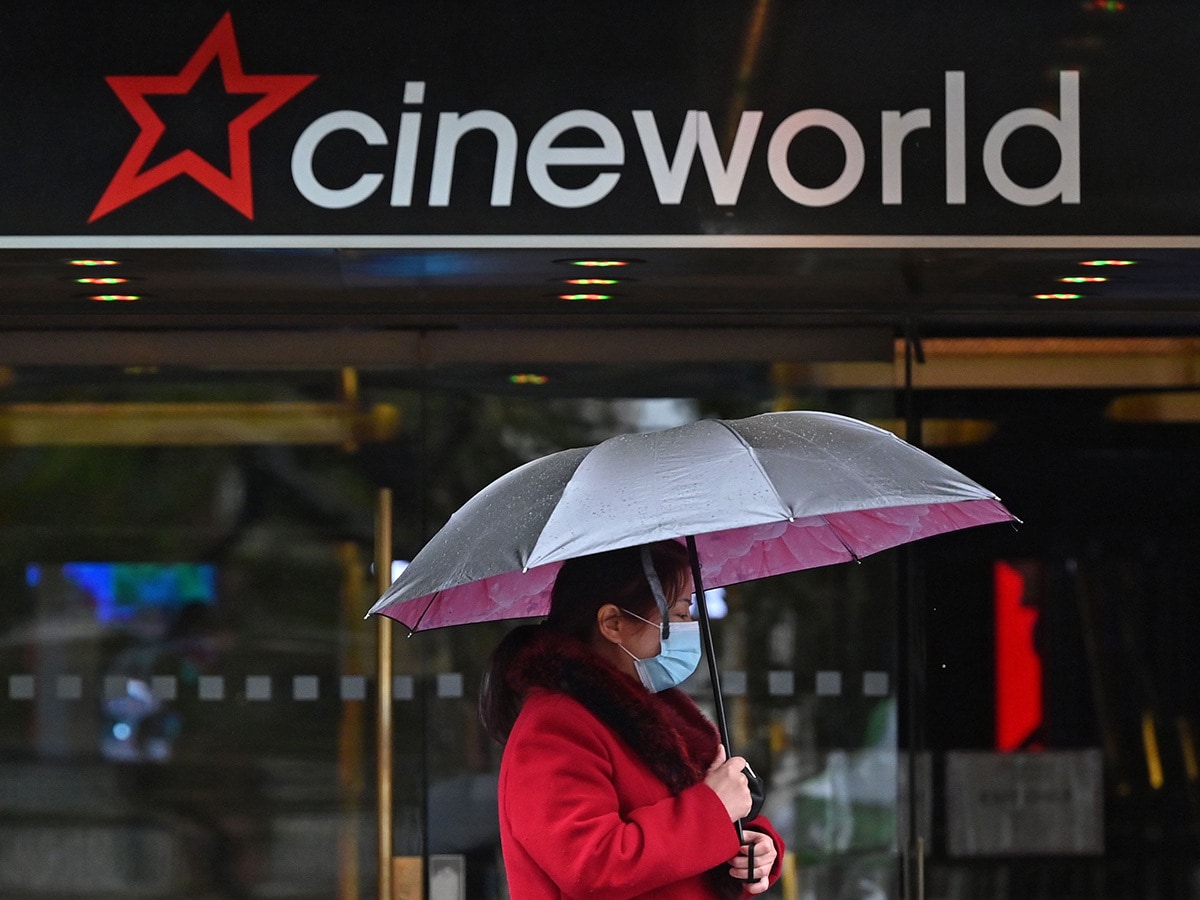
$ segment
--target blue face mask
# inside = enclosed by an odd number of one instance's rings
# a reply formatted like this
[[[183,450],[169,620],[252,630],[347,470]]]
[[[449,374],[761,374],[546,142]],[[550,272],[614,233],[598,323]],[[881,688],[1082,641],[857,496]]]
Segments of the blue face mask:
[[[659,692],[679,685],[691,675],[697,667],[702,653],[699,626],[699,622],[671,622],[669,630],[669,636],[661,640],[661,648],[658,655],[640,660],[622,645],[618,645],[634,660],[634,665],[641,682],[650,692]],[[661,626],[631,612],[622,610],[628,614],[657,628]]]

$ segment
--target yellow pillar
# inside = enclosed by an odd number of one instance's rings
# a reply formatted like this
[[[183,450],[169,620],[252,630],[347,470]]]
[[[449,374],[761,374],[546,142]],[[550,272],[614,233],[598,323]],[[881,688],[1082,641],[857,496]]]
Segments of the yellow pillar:
[[[392,620],[379,614],[376,618],[377,629],[377,807],[379,900],[392,900],[393,815],[392,766],[393,723],[392,658]],[[379,490],[377,500],[375,563],[377,595],[382,595],[389,585],[392,560],[392,491],[385,488]]]

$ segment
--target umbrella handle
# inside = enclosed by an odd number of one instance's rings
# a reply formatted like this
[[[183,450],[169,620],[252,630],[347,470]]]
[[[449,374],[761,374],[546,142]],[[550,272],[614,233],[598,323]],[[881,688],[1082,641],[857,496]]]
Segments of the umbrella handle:
[[[721,741],[725,749],[727,760],[733,757],[732,751],[711,630],[711,624],[704,591],[699,559],[694,536],[689,535],[685,539],[691,567],[699,617],[701,639],[707,661],[714,698],[715,718]],[[747,846],[750,866],[746,882],[756,881],[753,877],[753,862],[754,846],[745,841],[741,819],[733,823],[739,844]],[[746,776],[757,778],[751,769]]]

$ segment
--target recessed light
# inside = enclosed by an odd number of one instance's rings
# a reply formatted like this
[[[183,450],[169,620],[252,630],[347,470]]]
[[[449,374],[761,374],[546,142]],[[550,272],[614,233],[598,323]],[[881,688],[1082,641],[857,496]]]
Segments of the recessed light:
[[[127,283],[129,279],[122,277],[81,277],[74,279],[75,283],[93,285],[109,285]]]
[[[1081,299],[1084,295],[1073,293],[1043,293],[1033,295],[1033,299],[1044,300],[1072,300]]]
[[[141,299],[141,295],[123,294],[100,294],[96,295],[90,295],[88,299],[99,302],[131,302]]]
[[[1081,261],[1080,265],[1092,267],[1118,267],[1131,266],[1136,264],[1136,260],[1114,259],[1092,259],[1094,260]]]
[[[72,266],[85,267],[90,267],[113,266],[121,264],[118,260],[108,259],[72,259],[67,262]]]
[[[620,279],[606,278],[573,278],[571,279],[564,279],[564,283],[578,286],[595,285],[614,285],[620,283]]]
[[[1109,280],[1107,277],[1099,276],[1067,276],[1056,279],[1062,283],[1076,284],[1091,283],[1103,283]]]
[[[548,383],[549,379],[547,375],[532,373],[516,373],[508,376],[508,381],[513,384],[532,385],[543,385]]]
[[[597,293],[566,293],[557,295],[559,299],[570,301],[602,301],[612,299],[612,295]]]
[[[611,268],[624,267],[633,264],[642,262],[642,260],[626,258],[627,259],[561,259],[554,261],[563,264],[586,268]]]

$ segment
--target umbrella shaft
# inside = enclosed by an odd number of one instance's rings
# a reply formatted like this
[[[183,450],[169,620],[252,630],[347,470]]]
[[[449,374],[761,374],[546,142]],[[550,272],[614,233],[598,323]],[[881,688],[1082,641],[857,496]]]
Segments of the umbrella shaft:
[[[689,554],[697,605],[703,649],[708,665],[714,698],[716,722],[721,740],[728,758],[733,756],[725,711],[712,635],[710,620],[702,580],[699,560],[694,537],[688,535],[686,542]]]
[[[704,654],[707,660],[714,698],[715,716],[720,738],[728,759],[733,757],[732,751],[711,630],[710,619],[705,596],[696,544],[693,536],[686,536],[686,542],[691,566]],[[741,820],[735,820],[734,825],[739,844],[744,842]]]

